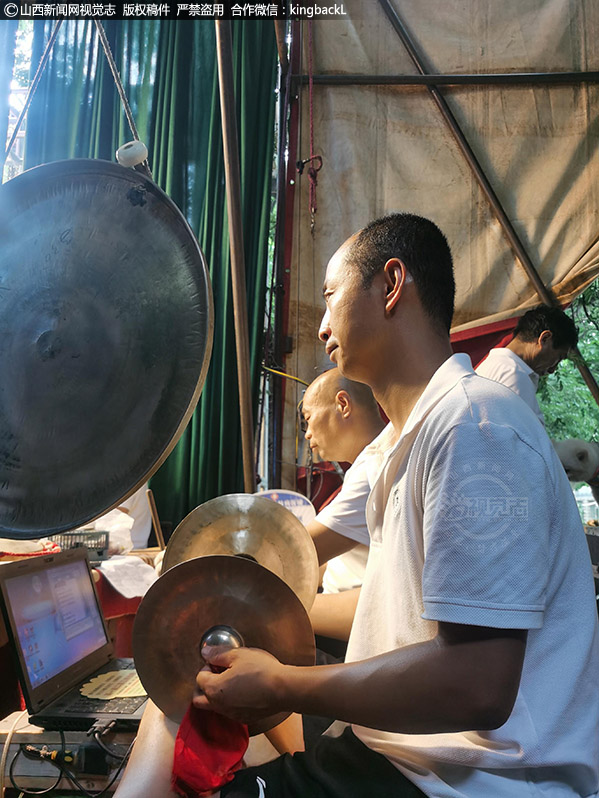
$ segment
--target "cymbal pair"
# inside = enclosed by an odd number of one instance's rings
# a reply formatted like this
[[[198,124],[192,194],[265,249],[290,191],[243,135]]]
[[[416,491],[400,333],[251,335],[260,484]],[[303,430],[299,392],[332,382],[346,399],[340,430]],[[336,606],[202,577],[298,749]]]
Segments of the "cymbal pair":
[[[267,499],[245,494],[234,494],[217,498],[197,508],[184,519],[172,535],[165,553],[163,574],[144,597],[136,617],[133,640],[136,668],[149,696],[170,719],[180,722],[192,698],[197,673],[203,666],[201,646],[206,634],[214,629],[230,642],[268,651],[285,664],[314,665],[314,638],[307,612],[314,598],[318,577],[317,559],[313,544],[306,530],[288,510]],[[283,713],[250,725],[250,734],[257,734],[281,722],[289,713]]]

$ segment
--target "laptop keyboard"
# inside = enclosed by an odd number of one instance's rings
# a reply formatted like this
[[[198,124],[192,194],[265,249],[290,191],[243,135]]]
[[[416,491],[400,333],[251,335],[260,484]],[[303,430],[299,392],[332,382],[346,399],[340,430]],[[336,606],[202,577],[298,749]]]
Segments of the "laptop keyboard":
[[[114,698],[110,699],[97,699],[82,695],[77,688],[68,693],[58,702],[54,705],[63,715],[96,715],[102,713],[107,713],[121,715],[133,714],[147,699],[147,695]],[[107,673],[115,670],[122,671],[135,670],[134,660],[115,658],[104,666],[98,673]]]
[[[64,707],[63,711],[67,714],[90,714],[99,713],[128,714],[134,712],[146,701],[147,695],[123,698],[116,698],[103,700],[99,699],[94,699],[81,696],[69,702],[68,706]]]

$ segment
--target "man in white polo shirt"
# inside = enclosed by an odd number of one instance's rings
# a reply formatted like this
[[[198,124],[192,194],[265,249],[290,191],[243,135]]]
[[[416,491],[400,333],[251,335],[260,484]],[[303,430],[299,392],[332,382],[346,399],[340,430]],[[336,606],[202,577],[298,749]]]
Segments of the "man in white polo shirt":
[[[369,387],[346,378],[335,367],[316,377],[307,388],[302,403],[302,412],[306,426],[305,438],[313,453],[324,460],[353,463],[365,446],[378,436],[385,426],[377,404]],[[334,531],[336,526],[345,525],[352,522],[362,530],[366,528],[365,510],[363,500],[348,508],[345,500],[339,497],[339,488],[307,528],[315,541],[320,562],[325,563],[325,554],[328,559],[322,581],[323,593],[316,596],[310,615],[315,634],[347,642],[351,623],[345,623],[351,601],[355,605],[358,593],[342,596],[338,594],[356,590],[361,586],[368,556],[368,547]],[[343,656],[344,646],[328,641],[319,640],[317,644],[336,656]],[[342,620],[342,628],[337,625],[338,615]],[[336,549],[345,551],[332,557]]]
[[[519,320],[510,343],[504,347],[493,348],[476,368],[476,372],[480,375],[504,384],[523,399],[531,408],[540,421],[544,424],[544,417],[537,401],[536,394],[540,377],[554,372],[561,360],[565,359],[578,340],[578,334],[574,321],[559,308],[542,305],[525,313]]]
[[[307,388],[302,403],[302,413],[306,427],[305,438],[313,454],[323,460],[353,463],[365,446],[378,436],[385,426],[376,402],[369,387],[343,377],[337,368],[332,368],[317,377]],[[367,547],[354,544],[351,550],[328,561],[323,579],[324,593],[337,593],[361,585],[367,557]],[[336,500],[340,487],[321,509],[315,520],[308,525],[308,529],[315,536],[320,549],[319,527],[327,525],[327,518],[336,519]],[[360,525],[365,528],[366,522],[362,506]]]
[[[596,796],[599,788],[599,642],[592,576],[585,539],[568,481],[546,434],[527,407],[501,384],[478,378],[465,355],[451,355],[448,332],[452,314],[454,289],[451,256],[443,234],[431,222],[410,214],[397,214],[375,221],[347,241],[328,263],[324,292],[327,309],[319,332],[330,358],[348,378],[368,383],[391,423],[359,458],[371,489],[366,502],[370,555],[344,664],[309,668],[289,667],[258,649],[208,652],[209,664],[225,671],[198,673],[195,705],[248,721],[283,710],[325,714],[350,724],[338,738],[324,736],[311,750],[239,772],[219,795],[232,797],[351,798],[426,796],[430,798],[508,798]],[[138,768],[142,783],[127,777],[119,798],[168,794],[153,772]],[[156,739],[144,730],[142,740]]]

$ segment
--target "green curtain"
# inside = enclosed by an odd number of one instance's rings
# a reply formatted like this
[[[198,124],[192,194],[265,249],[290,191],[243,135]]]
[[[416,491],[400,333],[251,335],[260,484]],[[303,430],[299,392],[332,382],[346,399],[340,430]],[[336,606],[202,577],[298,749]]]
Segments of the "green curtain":
[[[212,359],[199,405],[175,450],[151,480],[161,520],[176,524],[195,506],[215,496],[243,490],[241,443],[229,254],[214,22],[143,21],[113,22],[105,26],[141,138],[148,146],[154,179],[182,209],[199,240],[209,265],[215,304],[215,332]],[[272,22],[232,22],[240,156],[253,404],[256,417],[262,355],[272,164],[277,50]],[[131,138],[110,73],[91,22],[67,22],[62,29],[30,111],[26,144],[26,166],[68,157],[96,157],[112,159],[118,146]],[[52,26],[45,23],[35,23],[33,64],[37,65]]]
[[[18,22],[12,21],[0,22],[0,164],[2,164],[6,147],[9,106],[9,98],[14,60],[15,41]],[[0,172],[0,183],[2,176]]]
[[[93,21],[77,22],[72,21],[63,23],[29,112],[25,149],[25,168],[42,163],[69,158],[98,158],[114,160],[117,146],[132,138],[109,68],[97,38]],[[149,145],[149,117],[153,108],[159,22],[114,21],[105,23],[106,34],[122,77],[140,136]],[[36,70],[55,23],[35,22],[31,71]]]

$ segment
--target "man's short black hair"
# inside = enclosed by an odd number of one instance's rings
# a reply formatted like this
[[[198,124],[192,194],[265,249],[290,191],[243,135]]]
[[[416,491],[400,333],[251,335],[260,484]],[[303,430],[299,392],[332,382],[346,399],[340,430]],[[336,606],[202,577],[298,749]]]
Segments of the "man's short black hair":
[[[526,312],[520,319],[514,331],[514,336],[525,342],[532,342],[537,340],[544,330],[549,330],[552,334],[552,343],[554,348],[559,349],[566,347],[571,348],[577,345],[578,339],[578,332],[573,320],[559,308],[546,305],[541,305]]]
[[[455,285],[451,252],[445,236],[435,224],[428,219],[409,213],[395,213],[373,221],[360,231],[353,242],[348,246],[346,260],[360,271],[365,289],[370,286],[374,277],[384,266],[389,259],[396,257],[402,261],[413,279],[422,305],[426,312],[442,326],[444,330],[449,331],[454,309]]]

